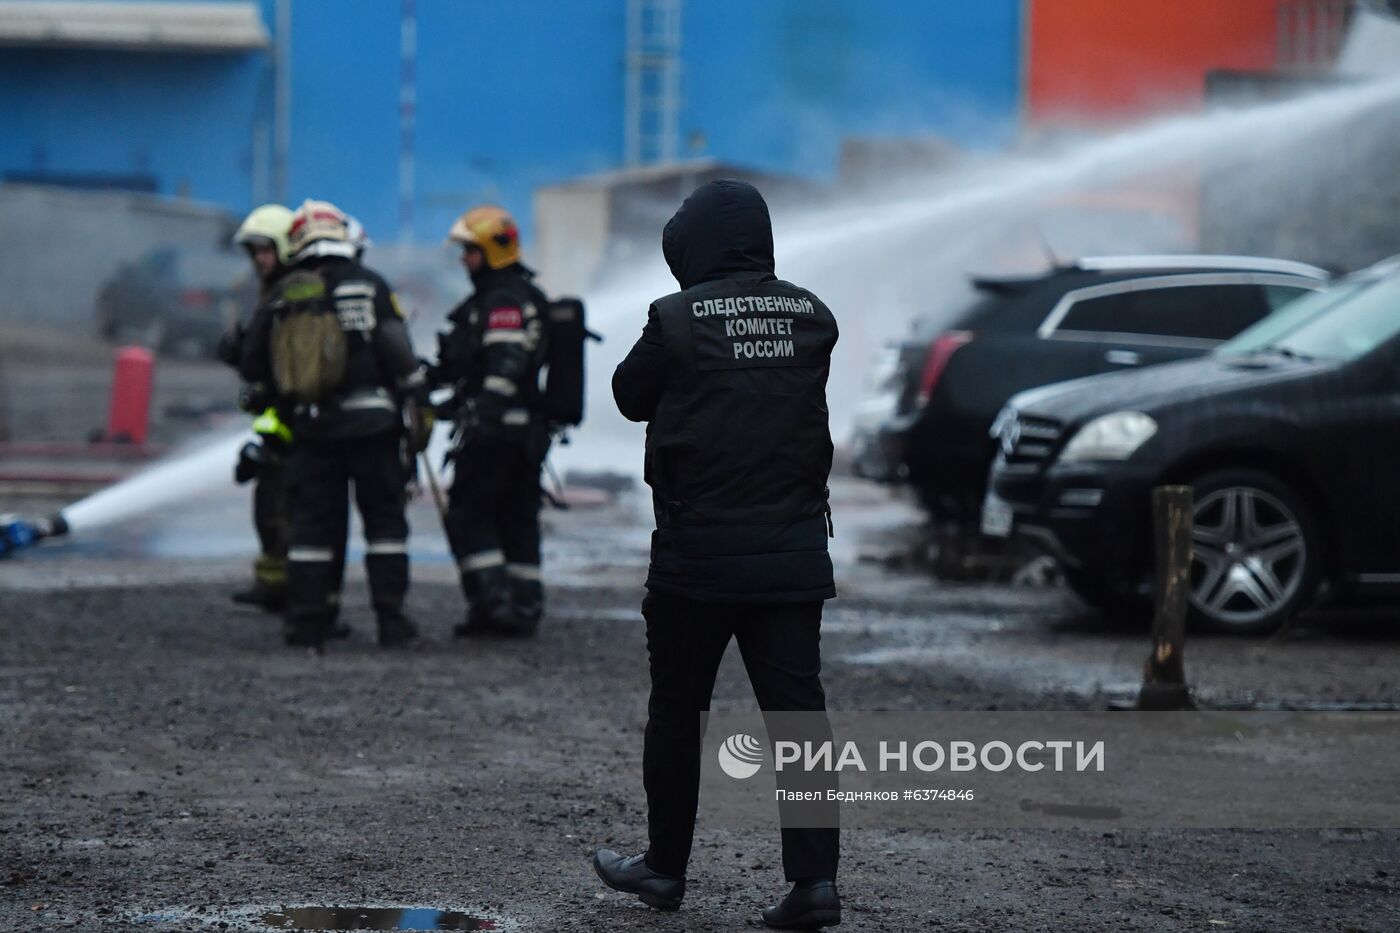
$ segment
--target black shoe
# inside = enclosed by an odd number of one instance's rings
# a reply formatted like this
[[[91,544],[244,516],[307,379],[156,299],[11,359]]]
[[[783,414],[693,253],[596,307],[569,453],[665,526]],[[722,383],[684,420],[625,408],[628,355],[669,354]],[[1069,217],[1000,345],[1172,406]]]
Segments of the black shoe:
[[[284,589],[269,586],[259,583],[255,583],[249,589],[236,592],[230,596],[234,604],[254,606],[273,613],[280,612],[285,608],[286,600],[286,593]]]
[[[531,637],[536,633],[544,610],[544,593],[541,583],[537,580],[518,580],[513,580],[512,595],[511,621],[508,633],[520,637]]]
[[[287,623],[284,629],[284,641],[287,646],[312,648],[318,651],[322,650],[325,633],[325,629],[319,621],[307,623]]]
[[[663,910],[675,910],[680,907],[685,891],[685,879],[660,874],[651,870],[646,864],[644,854],[624,858],[612,850],[602,849],[595,852],[593,864],[596,873],[610,888],[625,893],[637,895],[641,901],[649,906]]]
[[[486,636],[500,633],[500,629],[494,618],[483,611],[474,609],[469,611],[464,622],[454,627],[453,636],[459,638],[468,638]]]
[[[764,924],[771,928],[809,930],[838,925],[841,920],[841,909],[840,900],[834,881],[826,880],[798,881],[780,904],[762,911],[761,916]]]
[[[378,642],[380,647],[387,648],[401,647],[409,644],[418,638],[418,632],[416,626],[401,614],[387,614],[379,617],[378,622]]]
[[[345,622],[336,621],[331,623],[327,632],[326,637],[334,640],[342,640],[349,639],[353,634],[353,628]]]
[[[508,621],[498,624],[495,630],[506,637],[519,638],[530,638],[536,634],[540,619],[538,615],[526,615],[516,614]]]

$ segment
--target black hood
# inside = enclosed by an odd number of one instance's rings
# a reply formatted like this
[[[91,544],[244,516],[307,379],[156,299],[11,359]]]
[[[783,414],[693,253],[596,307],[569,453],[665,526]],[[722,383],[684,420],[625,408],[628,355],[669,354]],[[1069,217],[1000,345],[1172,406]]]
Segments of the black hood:
[[[775,268],[771,221],[766,203],[757,189],[741,181],[722,179],[708,182],[697,189],[688,197],[664,228],[662,239],[663,255],[682,290],[705,282],[738,276],[773,276]]]

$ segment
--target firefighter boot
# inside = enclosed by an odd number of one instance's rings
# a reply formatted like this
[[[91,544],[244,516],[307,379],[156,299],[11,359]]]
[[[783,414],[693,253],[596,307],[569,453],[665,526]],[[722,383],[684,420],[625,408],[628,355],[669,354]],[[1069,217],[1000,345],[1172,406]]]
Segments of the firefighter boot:
[[[522,579],[517,577],[512,580],[512,609],[508,625],[503,628],[508,634],[518,637],[532,637],[537,631],[543,612],[544,595],[541,582],[537,579]]]
[[[500,634],[510,630],[513,610],[511,582],[503,565],[471,571],[463,576],[464,589],[470,606],[465,622],[455,627],[453,633],[455,637],[472,637],[489,634]]]
[[[392,611],[378,614],[378,645],[383,648],[395,648],[405,646],[415,641],[419,634],[416,626],[400,612]]]
[[[284,628],[284,641],[288,646],[311,648],[319,652],[323,649],[324,642],[329,635],[332,622],[330,618],[322,613],[314,615],[289,615]]]
[[[254,565],[254,581],[251,588],[233,593],[231,599],[235,604],[256,606],[268,612],[279,613],[285,608],[287,592],[287,571],[285,558],[279,558],[264,554],[259,556]]]

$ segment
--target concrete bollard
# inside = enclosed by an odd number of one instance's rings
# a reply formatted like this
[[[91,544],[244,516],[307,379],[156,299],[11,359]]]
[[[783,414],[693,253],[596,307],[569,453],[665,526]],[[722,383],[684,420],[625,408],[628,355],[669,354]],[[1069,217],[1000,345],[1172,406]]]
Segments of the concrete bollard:
[[[153,386],[154,354],[150,351],[137,345],[118,348],[116,354],[106,435],[107,441],[143,445],[148,440],[151,401]]]
[[[1164,486],[1152,490],[1152,505],[1156,569],[1155,604],[1153,622],[1153,650],[1146,664],[1143,683],[1136,708],[1140,710],[1187,710],[1196,708],[1185,678],[1183,657],[1186,619],[1189,607],[1194,515],[1193,490],[1188,486]]]

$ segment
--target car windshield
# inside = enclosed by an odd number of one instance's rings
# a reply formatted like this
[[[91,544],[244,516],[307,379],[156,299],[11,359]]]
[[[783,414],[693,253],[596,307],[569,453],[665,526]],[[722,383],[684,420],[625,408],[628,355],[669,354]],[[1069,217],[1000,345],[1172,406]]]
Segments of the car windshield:
[[[1351,360],[1364,355],[1400,332],[1400,276],[1393,276],[1360,288],[1321,314],[1308,319],[1272,343],[1269,348],[1303,357],[1330,360]]]
[[[1356,293],[1365,283],[1345,282],[1320,291],[1310,292],[1283,305],[1279,309],[1216,348],[1215,353],[1223,355],[1242,355],[1258,352],[1275,345],[1282,336],[1291,332],[1307,321]]]

